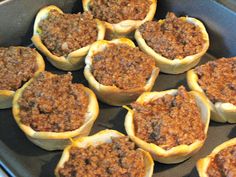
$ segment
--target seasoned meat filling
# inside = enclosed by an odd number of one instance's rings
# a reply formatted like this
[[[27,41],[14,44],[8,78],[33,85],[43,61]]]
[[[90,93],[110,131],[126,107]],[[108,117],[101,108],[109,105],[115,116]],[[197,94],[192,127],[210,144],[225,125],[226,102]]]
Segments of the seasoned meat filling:
[[[124,20],[143,20],[146,16],[148,13],[150,9],[151,1],[149,0],[91,0],[90,5],[89,7],[94,16],[95,17],[103,21],[105,21],[111,23],[118,23]]]
[[[211,61],[207,63],[196,68],[195,70],[199,78],[198,82],[201,87],[204,91],[208,98],[214,103],[218,102],[229,103],[236,105],[236,57],[232,58],[223,58],[213,61]]]
[[[235,177],[236,175],[236,145],[233,145],[222,150],[213,158],[212,158],[209,166],[207,170],[207,173],[209,177]]]
[[[79,128],[84,122],[89,100],[87,93],[83,90],[84,86],[80,84],[71,84],[72,78],[71,73],[64,75],[57,75],[46,72],[42,72],[23,92],[22,96],[18,101],[20,108],[20,117],[22,123],[29,126],[36,131],[56,132],[60,132],[71,131]]]
[[[100,83],[104,85],[111,86],[115,86],[121,89],[141,88],[145,86],[147,81],[150,77],[154,68],[155,68],[155,63],[154,59],[140,51],[138,48],[134,48],[124,44],[111,44],[103,51],[98,53],[93,56],[93,67],[92,72],[96,80]]]
[[[33,49],[25,47],[16,47],[2,48],[1,46],[0,51],[0,90],[10,90],[14,91],[21,87],[25,82],[32,78],[34,74],[38,68],[36,59],[37,55],[36,51]]]
[[[111,143],[106,143],[96,146],[97,147],[91,146],[84,148],[72,147],[70,150],[70,156],[69,160],[65,163],[63,168],[59,169],[59,173],[60,177],[81,177],[85,176],[92,177],[144,177],[145,173],[145,166],[142,152],[135,150],[135,146],[134,143],[130,142],[127,137],[122,137],[120,138],[114,138]]]
[[[97,38],[98,32],[97,28],[97,24],[92,15],[88,12],[81,13],[75,14],[62,14],[55,10],[51,10],[47,18],[39,22],[39,26],[40,30],[39,30],[42,41],[45,45],[54,55],[59,56],[66,56],[72,52],[95,42]]]
[[[184,144],[189,145],[193,143],[197,140],[203,140],[205,137],[204,130],[204,126],[201,119],[200,111],[196,104],[194,97],[187,92],[182,85],[178,90],[178,95],[174,96],[168,94],[164,96],[147,103],[142,104],[138,103],[133,103],[132,106],[134,109],[134,122],[135,126],[136,136],[149,143],[153,143],[167,150],[172,148],[176,146]]]
[[[203,38],[203,35],[200,28],[189,22],[187,22],[182,19],[176,17],[174,13],[168,13],[164,22],[160,23],[154,21],[150,21],[143,24],[139,29],[142,35],[148,46],[152,48],[156,52],[169,59],[182,59],[188,56],[196,54],[202,51],[205,41]]]

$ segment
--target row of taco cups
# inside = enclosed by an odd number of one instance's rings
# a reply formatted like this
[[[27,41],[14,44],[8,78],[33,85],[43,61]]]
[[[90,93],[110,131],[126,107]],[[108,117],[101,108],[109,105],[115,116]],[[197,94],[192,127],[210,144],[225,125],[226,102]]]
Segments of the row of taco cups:
[[[110,143],[112,138],[123,136],[125,135],[113,130],[104,130],[92,136],[87,136],[89,133],[99,113],[99,106],[95,94],[89,89],[85,87],[85,91],[89,94],[89,101],[88,110],[86,115],[85,122],[79,129],[73,131],[60,133],[50,132],[35,132],[32,128],[21,123],[19,113],[20,109],[17,102],[24,90],[33,80],[31,80],[20,89],[17,92],[14,97],[13,104],[13,114],[17,123],[26,135],[28,139],[41,148],[48,150],[60,150],[65,149],[55,171],[57,177],[59,168],[63,168],[64,163],[70,159],[70,149],[73,147],[85,148],[89,146],[96,146],[105,143]],[[154,163],[153,160],[155,160],[166,164],[179,163],[189,158],[197,152],[198,152],[203,145],[206,139],[210,120],[210,109],[206,99],[201,93],[192,90],[189,94],[194,96],[197,105],[201,113],[201,118],[204,125],[204,132],[206,136],[204,140],[196,140],[192,145],[180,145],[167,150],[164,149],[152,143],[147,143],[135,135],[135,128],[134,123],[133,110],[125,106],[124,106],[128,111],[124,123],[126,131],[131,140],[137,145],[144,156],[146,176],[152,176]],[[232,139],[213,150],[211,154],[197,163],[197,166],[200,176],[206,175],[207,167],[210,164],[210,160],[221,150],[229,146],[236,144],[236,139]],[[161,97],[167,94],[174,95],[178,94],[176,89],[159,92],[147,92],[142,94],[136,101],[139,103],[144,103]]]
[[[184,20],[197,26],[201,29],[205,43],[201,51],[195,55],[187,56],[181,60],[177,58],[173,60],[167,58],[156,52],[150,47],[147,44],[143,38],[141,33],[138,28],[140,26],[144,23],[153,19],[155,13],[152,9],[152,15],[147,15],[147,17],[142,21],[127,20],[122,22],[118,24],[108,25],[108,22],[103,22],[97,19],[96,20],[98,33],[97,40],[110,39],[121,37],[129,37],[133,38],[133,34],[141,50],[154,58],[156,62],[156,65],[160,68],[161,72],[173,74],[177,74],[182,73],[192,68],[198,64],[202,56],[205,54],[209,47],[209,37],[207,32],[202,22],[195,18],[187,17],[180,17]],[[94,45],[92,44],[84,47],[74,51],[70,53],[66,56],[61,56],[59,57],[53,54],[47,48],[43,43],[40,36],[41,32],[42,32],[39,26],[40,21],[46,19],[48,15],[51,10],[56,10],[60,13],[63,13],[61,9],[53,5],[42,8],[37,15],[35,20],[32,40],[34,44],[47,58],[52,64],[59,69],[68,71],[77,70],[84,66],[84,58],[88,53],[89,49]],[[113,33],[117,33],[114,31],[119,31],[119,35],[114,35],[114,38],[109,38],[105,37],[110,30],[114,28]],[[165,20],[159,20],[158,23],[164,23]],[[84,7],[85,11],[88,11],[89,9]],[[125,31],[124,34],[120,31]]]
[[[112,138],[117,138],[121,137],[125,135],[115,130],[110,130],[106,129],[108,130],[103,130],[91,136],[78,138],[76,141],[72,140],[71,144],[65,148],[55,170],[55,176],[59,177],[59,170],[60,168],[64,168],[64,164],[70,159],[70,150],[72,147],[81,148],[86,148],[92,145],[93,146],[95,147],[104,143],[110,143],[112,142]],[[219,152],[231,146],[235,146],[236,144],[236,138],[227,141],[214,148],[212,152],[207,156],[198,160],[196,164],[197,170],[200,177],[208,177],[208,175],[207,171],[209,167],[211,162]],[[145,167],[145,171],[144,176],[147,177],[152,177],[154,168],[154,163],[152,154],[149,153],[146,147],[143,151],[143,147],[136,149],[142,153]],[[175,155],[182,155],[186,152],[183,151],[185,150],[175,151]],[[156,160],[155,157],[154,160]]]
[[[21,89],[17,90],[14,96],[13,105],[13,114],[16,121],[19,126],[30,140],[37,145],[45,149],[50,150],[64,149],[70,142],[72,138],[76,140],[76,139],[80,137],[84,137],[88,135],[97,117],[99,112],[99,108],[97,100],[95,95],[89,88],[84,88],[89,96],[89,104],[84,124],[78,129],[70,132],[57,133],[53,132],[35,132],[32,128],[21,123],[21,119],[19,115],[20,109],[18,102],[21,96],[24,91],[38,75],[37,75],[24,85]],[[169,150],[165,150],[161,148],[154,144],[148,143],[142,140],[135,136],[135,133],[133,117],[133,110],[128,108],[128,112],[125,121],[125,126],[127,133],[132,140],[140,147],[150,153],[153,158],[158,161],[164,163],[177,163],[182,161],[188,158],[198,151],[203,145],[205,141],[205,139],[201,141],[197,140],[197,141],[190,145],[182,145],[174,147]],[[192,91],[189,93],[193,95],[199,108],[201,112],[201,119],[205,126],[204,132],[206,136],[207,134],[210,118],[210,106],[206,97],[201,93],[197,91]],[[136,101],[140,103],[147,102],[151,100],[156,99],[163,96],[167,94],[175,95],[177,92],[177,90],[167,90],[169,91],[155,92],[146,92],[141,95]],[[113,94],[108,94],[112,97],[115,93],[114,91]],[[125,39],[125,41],[132,42],[129,40]],[[119,41],[122,39],[118,39],[114,41]]]
[[[99,100],[110,105],[119,106],[125,105],[129,104],[134,101],[144,92],[150,92],[154,86],[157,76],[158,78],[159,71],[158,67],[154,68],[150,77],[147,81],[145,86],[142,88],[136,88],[124,90],[119,88],[115,86],[107,86],[100,83],[96,80],[92,73],[93,57],[96,53],[100,52],[106,49],[111,43],[116,44],[125,44],[131,47],[135,47],[135,44],[130,40],[126,38],[118,38],[120,39],[115,39],[111,41],[101,40],[96,42],[91,46],[85,59],[86,65],[84,69],[84,75],[88,82],[90,87],[97,96]],[[204,92],[204,91],[198,83],[198,76],[194,69],[187,71],[187,81],[188,85],[191,90],[196,91],[203,94],[210,108],[211,112],[211,119],[218,122],[223,122],[236,123],[236,105],[228,103],[224,103],[220,102],[214,103],[209,100]],[[0,90],[0,109],[12,107],[12,100],[15,94],[15,91],[5,90]],[[41,72],[45,70],[45,64],[42,56],[38,53],[36,58],[38,66],[38,69],[35,73],[35,78]]]
[[[69,160],[69,156],[71,147],[85,148],[91,145],[96,146],[103,143],[107,143],[111,142],[112,137],[119,137],[125,135],[113,130],[104,130],[92,136],[88,136],[99,113],[99,106],[95,94],[89,89],[85,87],[85,91],[89,94],[89,104],[85,119],[85,123],[79,128],[73,131],[56,133],[54,132],[35,132],[32,128],[21,123],[19,113],[20,110],[18,102],[24,90],[33,80],[31,80],[15,93],[13,104],[13,115],[18,125],[26,135],[28,139],[41,148],[48,150],[64,150],[62,157],[56,169],[56,175],[59,168],[63,167],[64,163]],[[205,97],[201,93],[194,91],[189,92],[195,99],[197,105],[201,113],[201,121],[203,122],[204,126],[205,139],[201,140],[197,140],[193,143],[189,145],[179,145],[168,150],[166,150],[152,143],[147,143],[135,135],[134,116],[133,117],[134,111],[126,106],[124,106],[128,111],[124,124],[126,131],[130,139],[139,147],[143,154],[146,167],[147,176],[152,176],[153,170],[153,159],[159,162],[167,164],[178,163],[183,161],[189,158],[201,149],[206,139],[210,120],[210,108]],[[216,148],[209,156],[199,161],[197,166],[199,173],[204,175],[210,162],[210,159],[214,157],[219,151],[227,147],[227,146],[236,144],[236,139],[232,139]],[[167,94],[176,95],[178,91],[175,89],[159,92],[144,92],[136,101],[141,104],[162,97]]]
[[[44,132],[36,131],[29,126],[22,123],[20,115],[20,107],[18,103],[19,99],[21,98],[24,91],[36,78],[32,78],[31,80],[26,83],[23,87],[16,91],[13,101],[13,115],[17,124],[26,135],[30,141],[44,149],[49,150],[62,150],[69,144],[71,139],[75,139],[89,135],[91,129],[98,116],[99,112],[99,107],[98,102],[96,96],[93,91],[86,87],[84,87],[84,91],[86,92],[89,97],[89,102],[85,116],[85,120],[83,125],[77,129],[72,131],[62,132]],[[174,147],[168,150],[166,150],[152,143],[148,143],[144,141],[135,135],[134,116],[134,111],[126,106],[122,106],[128,110],[125,120],[124,125],[127,133],[132,140],[140,147],[146,150],[151,153],[154,159],[164,163],[177,163],[182,161],[188,158],[198,151],[203,145],[206,139],[210,120],[211,110],[210,106],[206,97],[201,93],[197,91],[190,91],[189,94],[191,94],[195,99],[197,106],[200,110],[201,120],[204,125],[204,129],[205,139],[201,140],[196,140],[193,144],[189,145],[182,145]],[[175,96],[177,93],[177,89],[168,90],[159,92],[146,92],[140,95],[136,101],[138,103],[143,104],[162,97],[167,94]],[[113,96],[113,94],[109,96]]]
[[[121,34],[118,36],[124,36],[137,29],[135,33],[135,37],[140,48],[146,53],[152,56],[156,61],[157,67],[161,69],[159,71],[168,73],[175,74],[181,73],[186,71],[197,65],[201,58],[206,52],[209,46],[209,38],[206,30],[203,24],[199,20],[189,17],[183,17],[181,18],[200,27],[202,31],[204,38],[206,42],[201,52],[195,55],[185,57],[184,59],[178,59],[170,60],[158,54],[152,49],[147,45],[141,34],[137,28],[145,22],[153,19],[156,9],[156,0],[152,0],[152,4],[146,18],[142,21],[138,21],[130,20],[123,21],[118,24],[109,24],[115,28],[111,31]],[[96,19],[97,23],[98,34],[97,39],[98,41],[93,44],[87,46],[70,53],[66,57],[64,56],[59,57],[51,53],[43,43],[40,36],[41,31],[39,28],[39,22],[47,17],[51,10],[56,10],[60,13],[63,13],[61,9],[53,5],[51,5],[41,9],[38,13],[35,20],[32,40],[37,49],[39,49],[47,58],[51,64],[60,69],[68,71],[71,70],[76,70],[81,68],[85,65],[84,59],[87,55],[87,58],[92,56],[94,51],[95,52],[102,49],[99,45],[104,46],[110,43],[104,40],[103,41],[107,29],[110,29],[108,22],[102,22]],[[12,99],[15,91],[4,90],[0,90],[0,109],[11,107]],[[35,73],[35,75],[44,70],[45,66],[42,58],[39,53],[37,56],[38,69]],[[155,71],[152,76],[148,83],[145,87],[141,92],[146,91],[150,91],[153,85],[155,77],[159,74]],[[109,101],[104,100],[103,97],[107,99],[106,95],[104,96],[99,96],[99,91],[97,94],[100,99],[109,104],[114,105],[122,105],[129,100],[124,100],[124,103],[120,99],[119,103],[113,103],[113,100]],[[92,64],[91,59],[87,59],[85,75],[90,75],[89,71],[86,70],[91,70]],[[84,11],[89,11],[89,6],[90,0],[83,0]],[[130,41],[121,39],[121,41],[135,48],[135,45]],[[100,87],[99,89],[107,89],[102,86],[98,83],[90,85],[93,87]],[[88,80],[95,83],[97,81],[93,77],[87,76]],[[120,42],[120,40],[112,41],[113,43]],[[159,23],[163,23],[165,21],[160,19]],[[125,98],[129,92],[124,94]],[[114,99],[123,98],[119,96]],[[128,26],[131,27],[127,31]],[[137,98],[137,95],[132,97]],[[99,88],[93,90],[95,91]],[[107,91],[108,95],[110,93]]]
[[[86,137],[88,136],[99,113],[99,107],[98,102],[96,96],[93,91],[88,88],[84,87],[84,89],[89,96],[89,103],[85,119],[85,123],[79,128],[73,131],[63,132],[59,133],[53,132],[38,132],[34,130],[29,126],[22,124],[20,116],[19,117],[20,108],[17,101],[21,98],[22,94],[27,87],[39,76],[37,75],[29,81],[21,88],[14,93],[13,106],[13,115],[18,125],[25,134],[30,141],[44,149],[49,150],[60,150],[64,149],[64,154],[63,152],[62,158],[58,165],[63,165],[64,162],[69,159],[69,149],[75,145],[79,147],[86,147],[85,145],[97,145],[101,143],[107,142],[106,138],[110,133],[108,130],[101,133],[100,135],[108,133],[103,140],[103,136],[99,137],[100,133],[95,135],[94,134],[94,138]],[[166,150],[152,143],[148,143],[144,141],[135,135],[134,116],[133,117],[134,111],[126,106],[122,106],[128,110],[125,120],[124,125],[127,133],[131,140],[135,142],[137,146],[143,149],[145,151],[141,151],[147,156],[148,163],[150,163],[152,167],[149,168],[149,171],[153,169],[153,159],[166,164],[182,162],[190,157],[200,150],[201,147],[203,146],[206,139],[210,120],[211,110],[211,106],[206,96],[202,93],[198,91],[190,91],[189,93],[194,97],[197,105],[201,113],[201,120],[204,125],[205,140],[197,140],[190,145],[180,145],[172,148],[168,150]],[[140,95],[136,101],[141,104],[154,100],[158,98],[162,97],[167,94],[173,95],[173,96],[177,94],[177,90],[175,89],[158,92],[146,92]],[[201,160],[198,164],[198,168],[206,169],[205,165],[208,165],[210,161],[209,158],[216,154],[220,150],[214,150],[212,154],[205,160]],[[236,139],[229,141],[235,143]],[[220,145],[221,149],[226,146]],[[224,145],[233,144],[231,143],[227,143]],[[91,141],[89,140],[95,140],[95,142]],[[109,95],[112,96],[116,93]],[[114,131],[110,131],[113,132],[114,135]]]

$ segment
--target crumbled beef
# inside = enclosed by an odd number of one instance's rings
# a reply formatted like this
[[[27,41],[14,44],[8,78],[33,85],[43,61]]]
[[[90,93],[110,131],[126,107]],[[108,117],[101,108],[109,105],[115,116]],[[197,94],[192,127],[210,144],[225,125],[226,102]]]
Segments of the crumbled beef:
[[[72,84],[72,78],[71,74],[59,75],[55,75],[45,71],[40,74],[23,92],[22,96],[18,102],[20,107],[20,111],[19,115],[22,123],[29,126],[36,131],[56,132],[60,132],[71,131],[79,128],[84,122],[89,100],[87,93],[83,90],[84,86],[80,84]]]
[[[81,48],[91,44],[97,40],[98,31],[97,28],[97,24],[91,13],[87,12],[75,14],[62,14],[55,10],[51,10],[47,18],[39,22],[40,36],[44,45],[48,48],[50,52],[57,56],[66,56],[70,53]]]
[[[104,0],[91,0],[89,7],[94,16],[95,17],[103,21],[105,21],[111,23],[118,23],[124,20],[143,20],[147,15],[150,9],[151,1],[149,0]]]
[[[38,69],[36,57],[37,57],[37,54],[35,50],[27,47],[13,47],[5,48],[1,47],[0,50],[0,90],[10,90],[15,91],[31,78],[32,78],[37,69]]]
[[[193,24],[182,19],[176,17],[174,13],[168,13],[164,22],[163,23],[159,23],[155,21],[150,21],[145,23],[139,27],[139,31],[141,32],[142,36],[149,47],[150,47],[157,53],[169,59],[177,59],[175,58],[182,59],[187,56],[194,55],[202,51],[205,41],[203,38],[203,35],[200,28]]]
[[[93,67],[92,72],[96,80],[100,83],[104,85],[111,86],[115,86],[121,89],[125,89],[140,88],[144,87],[146,85],[147,81],[151,76],[152,72],[155,67],[155,63],[154,59],[140,51],[138,48],[134,48],[127,45],[121,44],[109,44],[107,48],[104,51],[96,53],[93,57]]]
[[[182,85],[178,90],[178,95],[174,96],[167,94],[159,98],[146,103],[142,104],[136,102],[132,104],[134,111],[134,118],[135,130],[136,136],[149,143],[153,143],[167,150],[172,148],[176,146],[184,144],[189,145],[193,143],[197,140],[202,140],[205,138],[204,129],[204,125],[201,120],[201,116],[200,111],[195,101],[194,97],[187,92]]]
[[[215,157],[211,159],[210,165],[208,166],[207,173],[209,177],[235,177],[236,175],[236,145],[235,145],[228,147],[220,151]]]
[[[196,68],[195,70],[199,78],[198,83],[204,91],[208,98],[214,103],[218,102],[229,103],[236,105],[236,57],[232,57],[234,58],[223,58],[213,61],[211,61],[207,63]]]
[[[64,167],[59,169],[59,177],[80,177],[84,176],[93,177],[144,177],[145,173],[145,167],[144,160],[142,152],[135,150],[135,144],[129,141],[128,137],[121,137],[112,139],[112,143],[104,143],[95,147],[91,145],[90,147],[84,148],[72,147],[70,150],[70,156],[69,161],[65,162]]]

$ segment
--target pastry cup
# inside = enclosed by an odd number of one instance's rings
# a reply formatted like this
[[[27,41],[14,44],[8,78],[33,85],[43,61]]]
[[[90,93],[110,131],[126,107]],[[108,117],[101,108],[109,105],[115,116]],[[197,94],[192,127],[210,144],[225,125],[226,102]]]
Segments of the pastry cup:
[[[190,89],[196,91],[203,93],[210,107],[211,111],[211,120],[218,122],[223,122],[221,123],[227,122],[232,123],[236,123],[236,105],[229,103],[216,102],[215,104],[209,100],[203,90],[198,83],[198,76],[195,72],[193,68],[192,70],[188,71],[187,74],[187,82]]]
[[[0,109],[4,109],[12,107],[12,101],[15,94],[15,91],[7,90],[0,90]],[[36,51],[37,53],[36,60],[38,68],[34,74],[34,76],[39,75],[37,74],[45,70],[45,64],[43,59],[41,55]]]
[[[156,11],[157,5],[157,0],[151,0],[152,4],[150,6],[149,11],[146,16],[143,20],[125,20],[115,24],[107,23],[109,22],[104,22],[107,30],[106,33],[106,39],[112,40],[111,39],[123,37],[128,37],[133,38],[133,34],[134,30],[138,28],[140,26],[147,21],[151,21],[154,17]],[[90,9],[89,5],[91,0],[83,0],[83,7],[84,11],[89,11]]]
[[[211,153],[212,154],[210,154],[204,158],[201,159],[197,161],[197,170],[200,177],[208,177],[207,170],[210,164],[212,158],[216,157],[214,156],[216,155],[222,150],[230,146],[236,145],[236,138],[234,138],[232,139],[227,141],[216,147]]]
[[[159,68],[155,68],[152,72],[151,76],[144,87],[142,88],[137,88],[125,90],[119,88],[115,86],[108,86],[100,84],[94,77],[92,73],[92,65],[93,59],[92,57],[97,53],[104,50],[108,45],[112,43],[115,44],[126,44],[134,48],[135,44],[130,40],[126,38],[119,38],[121,39],[117,39],[110,41],[103,40],[95,42],[91,47],[87,56],[85,60],[86,65],[84,71],[84,75],[88,82],[90,87],[95,93],[98,97],[99,100],[110,105],[118,106],[126,104],[128,104],[133,101],[140,95],[144,92],[146,91],[150,91],[152,88],[159,73]]]
[[[123,134],[117,131],[113,130],[103,130],[91,136],[79,138],[70,145],[65,148],[63,152],[62,156],[55,170],[55,173],[56,177],[59,177],[58,170],[59,172],[59,169],[64,167],[64,163],[69,160],[70,153],[69,153],[71,148],[73,147],[86,148],[89,146],[97,146],[104,143],[111,143],[112,139],[113,138],[125,136]],[[143,155],[145,163],[145,177],[151,177],[153,173],[154,162],[150,154],[147,152],[139,148],[138,147],[138,151],[141,151]]]
[[[163,73],[175,74],[179,74],[189,70],[198,64],[201,58],[207,51],[209,47],[209,37],[207,32],[202,22],[194,18],[188,17],[181,17],[180,19],[184,20],[197,26],[200,27],[201,31],[203,35],[203,39],[206,41],[203,47],[202,51],[194,55],[188,56],[182,59],[177,58],[173,60],[167,58],[158,53],[155,52],[152,48],[148,46],[142,35],[141,33],[138,28],[135,33],[135,38],[140,48],[146,53],[150,55],[154,58],[155,58],[157,65]],[[165,20],[159,20],[158,23],[164,23]]]
[[[33,78],[24,85],[21,89],[17,90],[13,100],[13,115],[16,122],[22,131],[24,132],[28,139],[38,146],[46,150],[52,151],[53,150],[61,150],[65,148],[70,142],[70,138],[74,138],[86,136],[89,134],[92,127],[97,117],[99,112],[99,108],[97,100],[95,94],[89,89],[85,87],[84,88],[85,92],[89,95],[89,102],[87,110],[87,112],[85,115],[85,121],[83,125],[77,129],[72,131],[62,132],[50,132],[36,131],[31,128],[31,127],[24,124],[22,124],[20,114],[19,116],[20,111],[20,107],[17,101],[21,98],[22,94],[27,87],[31,84],[34,79],[35,78]]]
[[[31,39],[35,46],[46,56],[50,63],[56,67],[57,68],[62,70],[69,71],[77,70],[83,67],[84,65],[84,58],[86,55],[91,45],[89,45],[74,51],[70,53],[65,57],[66,56],[61,56],[59,57],[51,53],[43,43],[40,36],[41,31],[39,27],[39,22],[44,19],[46,19],[48,15],[51,10],[56,10],[61,13],[63,13],[62,10],[57,7],[53,5],[51,5],[41,9],[38,13],[35,20],[34,25],[33,37]],[[105,28],[103,24],[103,23],[96,19],[98,32],[97,40],[100,40],[104,38],[105,34]]]
[[[135,135],[135,131],[134,120],[133,116],[134,112],[132,109],[129,109],[125,119],[125,128],[128,135],[138,146],[147,151],[150,152],[154,160],[167,164],[172,164],[181,162],[187,159],[197,152],[203,145],[205,141],[207,134],[209,124],[210,116],[210,110],[207,103],[206,99],[201,94],[197,92],[191,91],[190,94],[194,96],[196,102],[198,107],[200,108],[201,116],[202,121],[205,126],[204,131],[205,135],[205,139],[203,140],[197,140],[193,143],[190,145],[179,145],[167,150],[164,149],[155,144],[146,142]],[[136,101],[137,102],[142,104],[142,103],[151,101],[164,96],[167,94],[174,95],[178,94],[176,89],[171,89],[173,90],[169,90],[160,92],[147,92],[142,94]]]

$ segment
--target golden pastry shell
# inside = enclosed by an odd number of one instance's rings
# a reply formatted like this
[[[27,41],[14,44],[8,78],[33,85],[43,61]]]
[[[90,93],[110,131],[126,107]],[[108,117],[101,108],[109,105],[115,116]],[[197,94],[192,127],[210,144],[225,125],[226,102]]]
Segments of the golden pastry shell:
[[[84,71],[84,75],[88,82],[90,87],[95,93],[97,95],[98,99],[110,105],[118,106],[126,104],[128,104],[133,101],[140,95],[144,92],[146,91],[150,91],[152,88],[159,73],[159,68],[157,68],[157,67],[153,69],[152,74],[146,85],[142,88],[137,88],[125,90],[119,88],[115,86],[106,86],[99,83],[94,77],[92,73],[92,68],[93,56],[97,53],[106,49],[107,46],[112,43],[115,44],[126,44],[134,48],[135,47],[134,43],[130,40],[126,38],[119,38],[121,39],[117,39],[110,41],[103,40],[95,42],[91,47],[88,54],[85,59],[86,67],[85,65]]]
[[[201,159],[197,161],[197,167],[198,173],[200,177],[208,177],[207,171],[209,164],[210,166],[211,159],[215,157],[215,155],[219,153],[222,150],[230,146],[236,145],[236,138],[232,138],[234,139],[231,139],[223,143],[215,148],[211,153],[212,154],[210,154],[204,158]]]
[[[189,17],[181,17],[179,18],[183,20],[193,24],[199,27],[200,28],[203,35],[203,38],[205,41],[202,51],[194,55],[188,56],[182,59],[177,58],[173,60],[167,58],[158,53],[155,52],[152,48],[148,46],[142,35],[138,28],[135,33],[135,38],[140,48],[146,53],[150,55],[154,58],[155,58],[157,65],[160,69],[160,71],[164,73],[175,74],[179,74],[189,70],[198,64],[201,58],[207,51],[209,47],[209,37],[207,32],[202,22],[197,19]],[[164,23],[165,20],[159,20],[158,23]]]
[[[193,95],[197,104],[198,107],[200,108],[201,116],[202,121],[205,127],[204,130],[205,135],[205,139],[203,140],[197,140],[193,143],[190,145],[182,145],[176,146],[168,150],[166,150],[152,143],[148,143],[136,136],[135,133],[134,119],[133,117],[134,111],[130,108],[128,112],[125,119],[125,128],[128,135],[139,147],[151,153],[153,159],[162,163],[168,164],[172,164],[181,162],[187,159],[200,150],[200,149],[203,145],[207,136],[208,126],[209,126],[210,114],[210,110],[207,103],[206,99],[201,94],[197,92],[192,91],[188,93],[192,95]],[[142,104],[143,103],[162,97],[167,94],[174,95],[178,94],[176,89],[171,89],[173,90],[169,90],[160,92],[147,92],[142,94],[142,95],[135,101]]]
[[[7,90],[0,90],[0,109],[4,109],[12,107],[12,101],[15,94],[15,91]],[[45,63],[41,55],[36,51],[35,52],[37,53],[36,58],[37,67],[38,67],[35,73],[34,72],[34,76],[35,76],[39,73],[45,70]],[[21,48],[23,47],[19,47],[17,48]]]
[[[70,142],[71,137],[72,138],[76,138],[86,136],[89,134],[92,127],[99,113],[99,108],[97,100],[95,94],[89,89],[85,87],[83,88],[86,93],[88,94],[89,98],[89,102],[87,110],[87,112],[85,115],[85,121],[83,125],[77,129],[72,131],[62,132],[50,132],[36,131],[31,128],[31,127],[26,125],[21,122],[21,118],[19,114],[20,112],[20,107],[18,103],[18,101],[21,97],[25,89],[32,83],[35,78],[32,78],[31,80],[26,83],[23,87],[16,92],[13,101],[13,115],[16,122],[20,128],[24,133],[30,141],[31,141],[38,146],[46,150],[52,151],[53,150],[61,150],[65,148]],[[53,77],[53,74],[51,74],[51,77]]]
[[[210,107],[211,111],[211,120],[218,122],[223,122],[221,123],[227,122],[232,123],[236,123],[236,105],[229,103],[216,102],[215,104],[208,99],[205,93],[198,83],[198,79],[199,79],[197,74],[193,69],[187,72],[187,82],[190,89],[196,91],[201,92],[205,97]]]
[[[147,21],[151,21],[154,17],[156,11],[157,5],[157,0],[151,0],[152,4],[150,6],[149,11],[146,16],[143,20],[125,20],[115,24],[107,23],[109,22],[104,22],[107,30],[106,33],[106,39],[110,39],[109,40],[116,38],[125,37],[129,37],[133,38],[133,32],[140,26]],[[88,11],[91,9],[89,8],[90,2],[92,0],[83,0],[83,7],[84,11]]]
[[[55,170],[55,173],[56,177],[59,177],[58,170],[59,172],[59,169],[64,167],[64,163],[69,160],[70,153],[70,149],[73,147],[86,148],[91,145],[96,147],[97,146],[104,143],[111,143],[112,139],[113,138],[125,136],[123,134],[117,131],[113,130],[103,130],[91,136],[79,138],[74,141],[71,145],[67,146],[64,150],[61,158]],[[144,158],[145,164],[145,177],[151,177],[153,173],[154,162],[150,154],[147,152],[139,148],[137,149],[142,152]]]
[[[56,10],[60,13],[63,13],[62,10],[57,7],[53,5],[52,5],[45,7],[40,10],[37,15],[34,24],[33,36],[31,39],[35,46],[46,56],[50,63],[56,67],[57,68],[62,70],[69,71],[77,70],[83,67],[84,65],[84,58],[86,55],[91,45],[86,46],[82,48],[76,50],[70,53],[65,57],[66,56],[61,56],[59,57],[51,53],[43,43],[40,36],[39,22],[42,20],[47,18],[50,11],[52,10]],[[104,38],[105,34],[105,27],[102,22],[96,19],[98,32],[97,40],[101,40]]]

